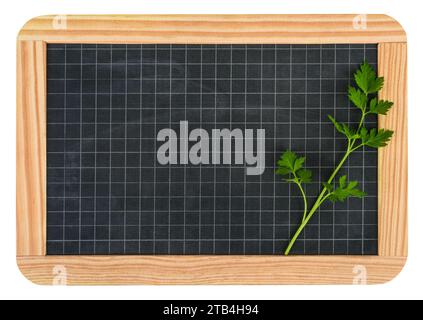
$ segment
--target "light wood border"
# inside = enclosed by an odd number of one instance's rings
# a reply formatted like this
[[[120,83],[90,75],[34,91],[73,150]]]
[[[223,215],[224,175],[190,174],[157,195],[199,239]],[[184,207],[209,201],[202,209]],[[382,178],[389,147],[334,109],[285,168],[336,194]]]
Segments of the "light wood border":
[[[364,15],[127,15],[71,16],[47,16],[39,17],[28,22],[19,33],[19,40],[46,41],[52,43],[62,42],[73,43],[178,43],[209,43],[213,44],[222,43],[285,43],[290,44],[341,43],[345,42],[352,43],[406,42],[406,34],[400,25],[392,18],[384,15],[365,15],[366,25],[359,24]],[[61,29],[65,25],[63,17],[66,17],[66,29]]]
[[[54,16],[36,18],[28,22],[19,33],[17,51],[17,262],[21,271],[29,280],[39,284],[52,284],[56,276],[55,271],[59,265],[67,274],[67,284],[352,284],[356,270],[367,271],[367,284],[383,283],[392,279],[400,272],[406,261],[407,251],[407,49],[405,32],[394,19],[381,15],[367,15],[367,30],[355,30],[353,26],[354,15],[265,15],[183,16],[70,16],[66,18],[67,30],[53,28]],[[379,43],[379,74],[385,77],[387,83],[380,97],[395,101],[395,106],[388,116],[379,118],[379,126],[395,130],[395,134],[389,146],[379,150],[378,174],[379,178],[379,256],[371,256],[181,256],[46,256],[46,43],[66,43],[282,43],[289,44],[310,43]]]
[[[380,94],[380,98],[392,101],[396,103],[387,116],[380,116],[378,123],[381,128],[388,128],[394,131],[394,137],[387,147],[378,150],[378,179],[379,183],[378,198],[379,224],[379,255],[386,256],[407,256],[408,241],[407,230],[407,199],[408,170],[407,107],[407,43],[384,43],[379,45],[379,74],[385,77],[385,85]]]
[[[17,150],[16,157],[17,161],[16,190],[17,197],[16,201],[17,217],[17,256],[29,256],[33,255],[40,256],[45,254],[46,232],[46,46],[44,42],[38,41],[18,41],[17,48]]]
[[[366,275],[362,272],[367,273],[367,284],[374,284],[383,283],[392,279],[399,273],[405,262],[405,257],[388,257],[370,256],[366,257],[344,256],[291,256],[287,257],[261,256],[105,256],[97,257],[61,256],[39,256],[37,257],[18,257],[17,261],[21,271],[27,278],[36,283],[47,285],[52,284],[55,275],[54,268],[67,275],[67,284],[72,285],[142,284],[291,284],[353,284],[355,276]]]

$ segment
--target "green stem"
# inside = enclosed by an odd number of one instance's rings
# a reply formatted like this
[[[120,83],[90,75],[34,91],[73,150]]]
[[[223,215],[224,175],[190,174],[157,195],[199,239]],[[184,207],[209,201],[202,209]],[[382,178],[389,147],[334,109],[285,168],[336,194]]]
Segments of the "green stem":
[[[304,210],[303,215],[302,222],[304,222],[306,218],[308,209],[308,205],[306,195],[304,190],[299,182],[295,181],[302,195],[303,200],[304,204]]]
[[[292,238],[284,254],[287,256],[290,252],[297,239],[313,215],[314,213],[318,208],[330,195],[330,193],[328,194],[322,198],[320,202],[316,202],[305,219],[301,224]]]
[[[359,144],[359,145],[351,149],[351,153],[355,151],[364,146],[364,144]]]
[[[318,197],[312,208],[310,210],[308,214],[306,212],[306,208],[301,224],[298,228],[293,237],[292,237],[284,254],[288,256],[290,252],[297,239],[309,221],[320,206],[330,195],[326,187],[324,187]],[[347,150],[344,156],[339,163],[327,181],[328,184],[331,184],[333,180],[336,176],[351,153],[359,148],[363,146],[363,144],[359,144],[358,146],[354,146],[357,138],[352,139],[348,139],[348,145]],[[356,132],[358,133],[363,125],[366,114],[366,107],[362,111],[362,115]],[[302,190],[301,186],[299,190]],[[305,197],[305,194],[302,196]]]
[[[364,120],[366,115],[367,115],[366,108],[363,110],[362,111],[362,115],[360,120],[359,125],[356,131],[358,133],[360,132],[361,128],[363,125]],[[351,152],[356,150],[357,149],[363,145],[357,146],[359,147],[354,147],[355,141],[356,143],[357,138],[354,138],[349,148],[351,148]]]
[[[328,191],[326,187],[324,187],[313,206],[308,214],[299,227],[294,235],[291,239],[289,244],[285,252],[285,255],[289,255],[290,252],[298,237],[299,236],[306,225],[318,208],[327,198],[330,194],[326,194],[327,190]],[[341,160],[336,168],[331,175],[327,182],[329,184],[332,182],[336,175],[343,165],[347,159],[350,153],[349,149]]]

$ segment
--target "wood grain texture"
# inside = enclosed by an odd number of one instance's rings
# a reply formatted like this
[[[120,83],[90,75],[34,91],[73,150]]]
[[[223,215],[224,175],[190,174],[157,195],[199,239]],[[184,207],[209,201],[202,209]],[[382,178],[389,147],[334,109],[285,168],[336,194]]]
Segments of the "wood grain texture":
[[[368,15],[368,29],[356,31],[352,26],[353,15],[327,16],[317,15],[185,16],[67,16],[67,30],[53,29],[53,17],[42,17],[34,19],[27,23],[19,35],[17,53],[17,263],[23,274],[33,282],[41,284],[52,284],[55,276],[54,269],[57,265],[66,267],[68,284],[300,284],[351,284],[354,277],[353,268],[358,265],[366,267],[369,283],[382,283],[390,280],[400,272],[406,260],[407,250],[407,109],[406,81],[407,73],[405,34],[399,24],[389,17],[381,15]],[[379,150],[379,256],[366,257],[356,256],[292,256],[288,257],[252,256],[45,256],[46,233],[46,47],[45,42],[81,43],[266,43],[379,43],[379,73],[385,77],[386,85],[380,97],[394,101],[395,106],[387,117],[380,117],[380,126],[394,130],[396,134],[388,147]]]
[[[22,273],[34,283],[48,285],[52,284],[56,274],[57,266],[66,271],[67,285],[144,284],[352,284],[357,274],[354,270],[356,266],[365,267],[367,274],[367,284],[384,283],[394,278],[401,270],[405,262],[405,258],[397,257],[380,257],[338,256],[334,257],[316,256],[287,257],[259,256],[162,256],[149,257],[133,256],[88,257],[61,256],[50,256],[46,257],[18,257],[18,265]]]
[[[16,163],[17,165],[16,178],[17,239],[17,255],[45,255],[46,230],[46,220],[46,82],[46,48],[45,43],[38,41],[18,41],[17,48],[17,145]]]
[[[42,16],[31,20],[24,26],[19,34],[19,40],[39,40],[60,43],[180,43],[208,43],[215,44],[228,43],[232,44],[243,43],[274,43],[297,44],[342,43],[361,43],[406,42],[406,35],[400,24],[390,17],[383,15],[366,15],[366,27],[357,26],[357,15],[116,15],[78,16],[68,15],[64,21],[64,16]]]
[[[394,130],[394,135],[387,147],[379,149],[378,171],[379,181],[378,209],[379,213],[379,256],[407,256],[408,243],[407,226],[407,203],[408,165],[407,112],[407,45],[402,43],[386,43],[379,45],[379,74],[385,77],[385,85],[380,94],[380,98],[393,101],[394,105],[387,116],[379,116],[379,127]]]

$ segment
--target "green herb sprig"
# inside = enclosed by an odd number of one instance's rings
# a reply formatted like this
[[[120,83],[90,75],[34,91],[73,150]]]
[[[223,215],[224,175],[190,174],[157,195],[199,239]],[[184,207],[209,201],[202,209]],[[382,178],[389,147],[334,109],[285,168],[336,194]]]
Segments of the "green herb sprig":
[[[371,114],[386,115],[393,105],[392,102],[378,99],[377,94],[384,86],[384,78],[377,76],[375,70],[365,61],[356,72],[354,78],[356,86],[350,86],[348,89],[348,99],[361,111],[361,117],[357,127],[352,127],[347,124],[338,122],[330,114],[328,117],[338,132],[346,137],[347,141],[347,150],[342,158],[327,180],[322,185],[322,189],[316,200],[310,209],[308,207],[307,197],[304,189],[304,185],[312,181],[312,172],[304,167],[306,157],[301,157],[289,150],[283,153],[277,163],[277,167],[276,174],[283,176],[285,181],[296,185],[300,191],[304,204],[304,211],[301,223],[289,243],[284,254],[289,255],[293,246],[307,224],[321,205],[327,200],[334,202],[342,202],[351,197],[363,198],[366,194],[358,186],[358,181],[347,181],[347,176],[343,175],[335,182],[336,176],[350,155],[355,151],[365,146],[373,148],[386,147],[394,132],[390,130],[372,128],[369,131],[364,124],[366,116]]]

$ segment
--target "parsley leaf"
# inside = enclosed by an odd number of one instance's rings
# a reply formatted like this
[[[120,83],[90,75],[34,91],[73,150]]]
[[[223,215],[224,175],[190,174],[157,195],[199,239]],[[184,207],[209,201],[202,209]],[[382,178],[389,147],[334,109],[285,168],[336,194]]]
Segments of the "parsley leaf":
[[[386,115],[393,106],[393,102],[378,99],[376,93],[381,90],[384,84],[384,77],[377,77],[375,70],[365,61],[354,75],[356,87],[349,86],[347,94],[349,99],[361,112],[361,118],[356,128],[352,128],[348,124],[337,122],[334,117],[328,115],[329,120],[332,122],[338,132],[344,135],[348,138],[348,144],[344,156],[335,168],[326,182],[323,182],[323,187],[313,206],[311,206],[309,210],[307,196],[303,184],[311,182],[312,172],[304,168],[305,157],[298,157],[295,153],[288,151],[283,154],[277,163],[278,167],[275,174],[286,176],[284,180],[288,182],[295,183],[298,187],[304,202],[304,209],[302,221],[293,237],[291,239],[285,251],[285,255],[289,254],[293,246],[304,228],[312,217],[324,202],[328,199],[333,202],[342,201],[350,197],[356,197],[360,198],[366,195],[363,191],[359,189],[357,181],[347,181],[347,175],[342,175],[336,183],[334,181],[345,162],[352,152],[364,146],[376,148],[383,147],[387,145],[393,135],[393,131],[384,129],[375,129],[368,130],[364,125],[366,122],[366,117],[370,114]]]
[[[354,105],[360,109],[360,110],[365,111],[365,110],[367,106],[367,99],[368,99],[366,95],[363,91],[360,90],[350,86],[348,90],[348,97],[351,102],[353,102]]]
[[[282,175],[292,174],[296,174],[300,175],[300,171],[304,178],[308,175],[304,175],[304,171],[303,166],[305,161],[305,157],[301,157],[297,156],[294,152],[290,151],[285,151],[287,152],[283,153],[277,163],[278,167],[276,171],[277,174]]]
[[[300,170],[299,170],[297,174],[298,174],[298,178],[300,179],[300,183],[310,183],[311,181],[312,176],[312,172],[310,170],[306,169],[302,169]]]
[[[377,98],[373,98],[370,102],[369,111],[370,113],[377,114],[386,115],[387,113],[393,105],[393,102],[382,100],[378,100]]]
[[[288,170],[288,173],[292,173],[294,170],[294,165],[297,158],[297,156],[294,152],[290,151],[286,151],[280,158],[277,163],[279,167],[279,168],[283,168],[284,170]]]
[[[353,181],[347,182],[347,178],[345,174],[339,178],[338,188],[333,185],[329,185],[325,186],[330,192],[328,199],[333,202],[337,202],[338,201],[342,202],[349,197],[353,197],[362,198],[367,194],[358,188],[357,189],[358,181]]]
[[[360,69],[354,74],[355,81],[357,85],[366,95],[378,92],[383,87],[384,83],[384,77],[377,77],[375,72],[373,68],[365,61],[360,67]]]
[[[305,157],[298,157],[294,152],[290,151],[286,151],[280,158],[277,163],[278,169],[277,167],[276,174],[284,176],[289,175],[293,175],[293,178],[287,178],[284,180],[291,182],[295,182],[300,184],[303,183],[310,183],[312,176],[312,172],[309,170],[303,168],[304,163],[305,161]]]
[[[328,117],[330,120],[334,125],[337,131],[343,134],[345,134],[343,128],[342,124],[338,123],[331,115],[328,115]]]
[[[343,134],[349,139],[351,139],[358,138],[359,136],[357,133],[346,124],[337,122],[331,115],[328,115],[328,117],[334,125],[337,131]]]
[[[364,127],[363,126],[360,132],[360,137],[362,141],[362,144],[370,147],[377,148],[386,146],[387,144],[390,140],[393,135],[393,131],[389,130],[381,129],[376,129],[374,128],[369,131]]]
[[[304,205],[303,217],[302,221],[305,221],[308,208],[308,203],[304,188],[301,184],[310,183],[312,179],[312,173],[310,170],[303,168],[305,157],[298,157],[293,151],[287,151],[282,154],[280,158],[277,162],[277,167],[276,174],[289,177],[283,178],[288,182],[292,182],[296,184],[300,192],[303,199]]]

